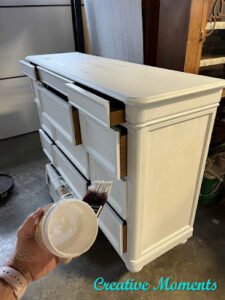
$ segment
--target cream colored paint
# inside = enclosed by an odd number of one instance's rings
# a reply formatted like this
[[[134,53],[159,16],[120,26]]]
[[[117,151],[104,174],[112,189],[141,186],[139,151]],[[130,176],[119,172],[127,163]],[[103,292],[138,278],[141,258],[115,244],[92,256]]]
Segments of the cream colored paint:
[[[28,60],[61,76],[84,84],[124,102],[126,113],[126,126],[128,133],[127,162],[126,192],[117,189],[118,199],[111,199],[110,204],[114,209],[107,205],[100,216],[99,226],[123,260],[130,271],[137,272],[145,265],[176,246],[187,241],[193,234],[193,226],[204,169],[216,112],[221,96],[222,90],[225,86],[225,81],[217,79],[150,67],[76,53],[67,54],[29,57]],[[80,110],[81,133],[83,145],[90,157],[91,180],[103,179],[104,172],[118,184],[120,157],[118,145],[118,137],[113,130],[100,122],[96,116],[97,106],[93,97],[88,97],[92,104],[92,109],[87,112]],[[78,177],[74,180],[76,174],[75,169],[66,159],[59,149],[53,146],[53,162],[59,172],[75,193],[79,190],[85,191],[85,182]],[[123,224],[126,217],[127,225],[127,251],[123,254]]]
[[[190,216],[193,203],[190,199],[194,199],[197,179],[198,179],[199,166],[205,140],[206,132],[208,127],[209,115],[205,115],[193,119],[193,115],[189,120],[181,121],[177,120],[177,123],[163,127],[163,122],[160,128],[151,130],[151,127],[147,127],[145,140],[149,155],[145,159],[145,176],[148,180],[143,187],[145,190],[145,199],[143,199],[143,243],[142,250],[145,250],[172,233],[181,229],[190,224]]]
[[[171,99],[179,101],[178,97],[182,97],[196,93],[210,91],[208,90],[219,89],[225,85],[225,81],[220,79],[169,70],[116,60],[89,55],[76,52],[77,53],[70,53],[46,55],[32,56],[27,57],[26,60],[32,62],[73,81],[77,81],[122,101],[130,105],[145,105],[158,102],[161,107],[163,101]]]

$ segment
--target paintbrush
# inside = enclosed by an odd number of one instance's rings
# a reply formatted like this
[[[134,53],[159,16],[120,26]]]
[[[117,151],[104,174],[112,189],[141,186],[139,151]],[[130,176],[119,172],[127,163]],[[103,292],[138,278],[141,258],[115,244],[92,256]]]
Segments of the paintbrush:
[[[97,216],[98,217],[103,207],[106,202],[112,187],[112,181],[107,181],[109,182],[103,181],[95,181],[89,188],[87,193],[86,194],[83,199],[83,201],[89,204],[95,212]]]
[[[98,217],[107,199],[112,187],[112,181],[94,181],[92,185],[90,186],[86,195],[84,196],[83,201],[84,201],[92,207]],[[53,167],[47,164],[46,168],[48,171],[48,175],[53,186],[59,196],[60,200],[74,198],[74,196],[63,179]]]

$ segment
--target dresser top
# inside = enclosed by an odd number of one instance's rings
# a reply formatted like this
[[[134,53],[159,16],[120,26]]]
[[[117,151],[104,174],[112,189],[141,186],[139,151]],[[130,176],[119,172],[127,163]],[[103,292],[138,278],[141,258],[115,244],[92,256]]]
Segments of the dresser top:
[[[175,71],[127,62],[74,52],[68,53],[30,56],[26,57],[26,60],[64,77],[71,80],[76,81],[94,89],[118,99],[126,103],[135,105],[151,103],[209,90],[221,88],[225,88],[225,80],[196,75]]]

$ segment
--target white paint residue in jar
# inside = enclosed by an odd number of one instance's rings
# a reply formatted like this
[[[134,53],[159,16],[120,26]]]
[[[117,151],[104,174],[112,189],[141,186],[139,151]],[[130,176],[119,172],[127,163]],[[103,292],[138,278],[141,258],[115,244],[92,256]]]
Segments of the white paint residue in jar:
[[[64,205],[66,206],[62,206],[54,212],[49,223],[49,238],[54,246],[56,248],[61,251],[68,252],[66,251],[72,247],[78,233],[79,229],[79,211],[69,205]]]

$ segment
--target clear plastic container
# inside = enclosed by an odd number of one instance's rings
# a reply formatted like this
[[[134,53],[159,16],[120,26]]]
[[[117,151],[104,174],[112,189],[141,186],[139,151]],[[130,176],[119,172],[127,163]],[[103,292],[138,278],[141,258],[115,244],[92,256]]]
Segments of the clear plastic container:
[[[47,209],[36,229],[35,238],[39,245],[46,248],[54,255],[60,258],[62,261],[67,262],[73,258],[79,256],[88,250],[92,245],[97,237],[98,229],[98,224],[97,217],[92,208],[86,203],[80,200],[74,199],[64,199],[54,204]]]

